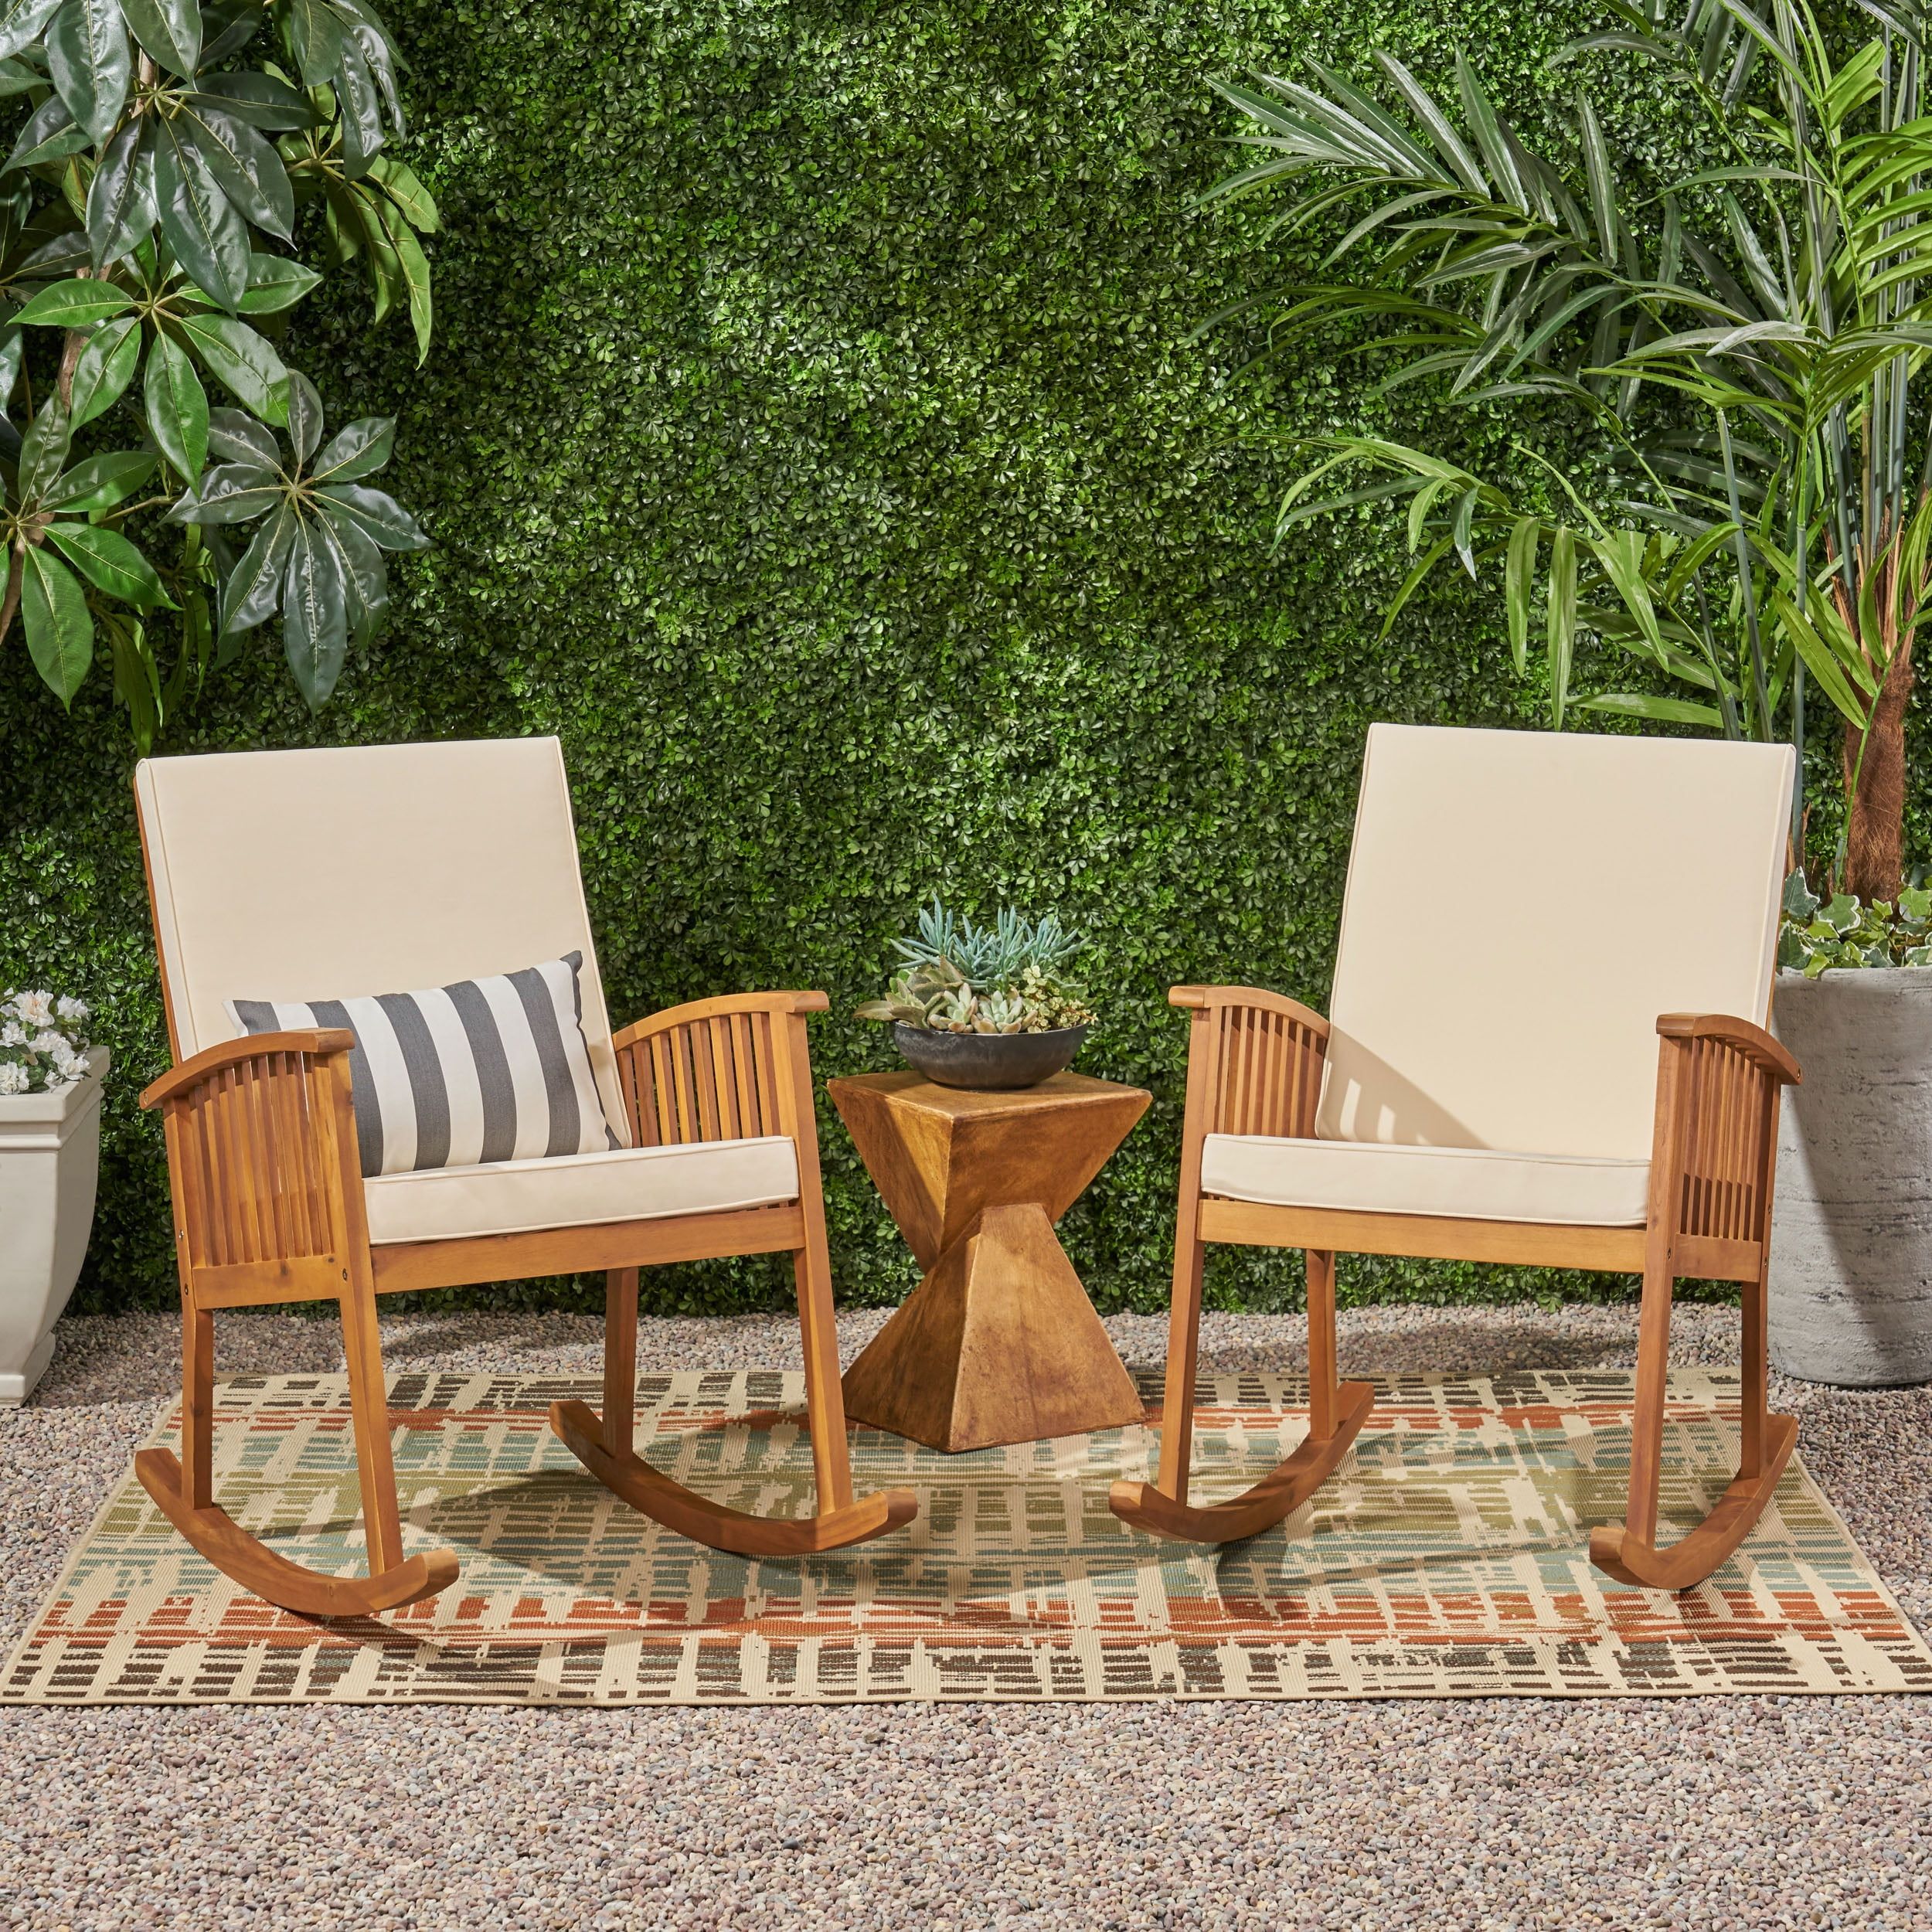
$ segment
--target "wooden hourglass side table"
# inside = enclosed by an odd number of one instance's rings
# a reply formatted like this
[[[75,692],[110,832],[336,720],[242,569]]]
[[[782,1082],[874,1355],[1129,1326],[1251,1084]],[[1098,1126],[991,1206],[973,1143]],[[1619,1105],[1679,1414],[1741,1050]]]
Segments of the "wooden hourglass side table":
[[[1067,1071],[1019,1092],[981,1092],[946,1088],[906,1070],[831,1080],[830,1096],[925,1277],[843,1378],[848,1415],[940,1451],[957,1451],[1093,1431],[1144,1420],[1143,1403],[1054,1233],[1054,1224],[1083,1192],[1151,1103],[1146,1091]]]

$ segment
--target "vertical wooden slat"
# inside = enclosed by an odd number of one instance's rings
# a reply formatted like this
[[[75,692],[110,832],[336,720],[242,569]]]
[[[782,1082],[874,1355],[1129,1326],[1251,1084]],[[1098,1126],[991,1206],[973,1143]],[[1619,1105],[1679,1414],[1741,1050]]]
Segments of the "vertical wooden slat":
[[[732,1065],[736,1090],[736,1114],[742,1136],[753,1138],[766,1131],[760,1124],[751,1028],[746,1015],[740,1012],[729,1017],[732,1047]]]
[[[753,1056],[762,1134],[768,1136],[781,1132],[777,1094],[771,1017],[760,1012],[751,1016],[754,1046]]]
[[[689,1043],[692,1065],[695,1138],[709,1142],[720,1138],[717,1092],[717,1073],[709,1026],[700,1022],[685,1029]]]
[[[670,1042],[665,1034],[655,1034],[651,1036],[649,1043],[658,1145],[673,1144],[676,1138],[674,1090],[672,1079]]]
[[[719,1015],[705,1022],[710,1042],[718,1134],[723,1139],[742,1138],[739,1121],[733,1063],[733,1042],[728,1020]]]
[[[626,1048],[617,1056],[621,1087],[638,1146],[653,1146],[658,1144],[655,1114],[648,1101],[648,1063],[636,1047]]]

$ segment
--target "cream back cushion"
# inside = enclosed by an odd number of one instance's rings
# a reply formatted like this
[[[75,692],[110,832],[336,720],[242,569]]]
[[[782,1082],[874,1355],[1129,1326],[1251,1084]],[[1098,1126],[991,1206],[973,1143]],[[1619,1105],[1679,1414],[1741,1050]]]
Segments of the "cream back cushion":
[[[1316,1131],[1323,1138],[1639,1160],[1651,1153],[1660,1013],[1724,1012],[1763,1024],[1768,1009],[1794,758],[1789,747],[1566,733],[1429,729],[1376,724],[1369,732],[1330,1009],[1332,1029]]]
[[[582,1028],[607,1117],[621,1136],[626,1131],[606,1009],[580,880],[575,832],[560,746],[554,737],[173,757],[143,761],[134,781],[178,1060],[236,1036],[223,1002],[237,998],[301,1002],[390,988],[440,986],[581,953]]]

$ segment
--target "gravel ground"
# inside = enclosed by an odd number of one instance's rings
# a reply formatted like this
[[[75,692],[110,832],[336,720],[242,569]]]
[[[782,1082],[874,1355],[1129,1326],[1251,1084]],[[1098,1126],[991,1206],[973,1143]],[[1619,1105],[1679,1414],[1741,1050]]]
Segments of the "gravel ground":
[[[1932,1708],[1918,1699],[1801,1697],[1672,1702],[983,1706],[552,1712],[483,1707],[0,1710],[0,1926],[96,1932],[124,1928],[435,1928],[827,1927],[945,1932],[1011,1925],[1087,1928],[1430,1928],[1447,1932],[1829,1927],[1859,1932],[1932,1927]],[[0,1419],[0,1651],[12,1645],[171,1385],[173,1324],[133,1317],[73,1321],[35,1403]],[[1932,1622],[1932,1389],[1855,1394],[1781,1384],[1774,1399],[1802,1417],[1801,1453],[1920,1626]],[[1343,1357],[1352,1370],[1628,1363],[1634,1310],[1355,1311],[1344,1316]],[[579,1317],[412,1318],[385,1329],[391,1365],[594,1369],[597,1325]],[[776,1365],[798,1359],[789,1325],[766,1318],[647,1322],[640,1354],[651,1366]],[[330,1326],[299,1317],[224,1317],[223,1367],[287,1371],[341,1366]],[[1292,1318],[1209,1316],[1204,1359],[1228,1369],[1300,1358]],[[1673,1338],[1679,1359],[1723,1362],[1736,1315],[1686,1308]],[[1163,1325],[1121,1317],[1108,1325],[1130,1362],[1159,1361]],[[849,1358],[882,1318],[852,1314],[841,1324]]]

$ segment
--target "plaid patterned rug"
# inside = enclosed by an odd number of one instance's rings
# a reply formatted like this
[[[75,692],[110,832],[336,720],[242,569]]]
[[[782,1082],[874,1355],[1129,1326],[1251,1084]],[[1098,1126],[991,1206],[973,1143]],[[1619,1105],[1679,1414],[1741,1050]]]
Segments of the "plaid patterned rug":
[[[1794,1461],[1767,1515],[1733,1563],[1681,1599],[1622,1588],[1588,1566],[1588,1527],[1620,1515],[1631,1394],[1627,1372],[1386,1379],[1351,1461],[1298,1518],[1250,1543],[1215,1551],[1156,1543],[1127,1530],[1106,1505],[1116,1475],[1151,1474],[1155,1436],[1141,1427],[948,1458],[869,1429],[853,1437],[858,1486],[909,1484],[923,1505],[911,1528],[859,1550],[802,1560],[747,1560],[706,1550],[636,1515],[594,1483],[546,1428],[553,1399],[598,1396],[586,1379],[440,1373],[396,1377],[391,1391],[408,1547],[453,1546],[463,1575],[443,1597],[370,1621],[320,1624],[272,1609],[222,1577],[179,1540],[131,1477],[102,1515],[0,1679],[0,1702],[491,1702],[549,1704],[740,1703],[900,1700],[1660,1696],[1932,1690],[1932,1657],[1804,1469]],[[362,1560],[347,1409],[339,1377],[234,1377],[219,1389],[217,1495],[246,1526],[311,1566],[353,1571]],[[792,1513],[809,1505],[810,1465],[797,1374],[757,1372],[645,1377],[639,1406],[645,1454],[680,1478],[743,1509]],[[1196,1497],[1232,1494],[1288,1452],[1304,1428],[1295,1383],[1253,1375],[1213,1378],[1199,1423]],[[1674,1376],[1664,1514],[1684,1527],[1726,1481],[1736,1433],[1719,1417],[1735,1380],[1688,1369]]]

